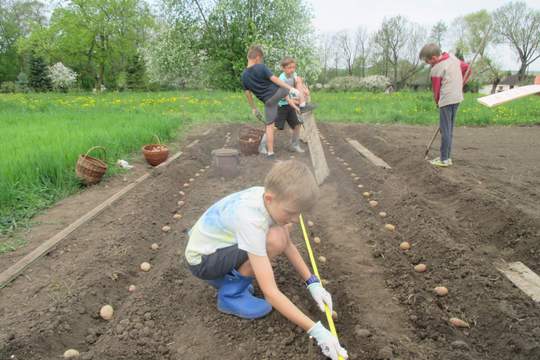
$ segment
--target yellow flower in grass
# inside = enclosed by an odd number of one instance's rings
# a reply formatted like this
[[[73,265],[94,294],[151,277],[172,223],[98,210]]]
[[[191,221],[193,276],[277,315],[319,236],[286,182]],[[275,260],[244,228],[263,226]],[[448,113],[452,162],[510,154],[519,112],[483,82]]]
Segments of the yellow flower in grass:
[[[354,110],[355,113],[360,113],[362,112],[362,108],[360,107],[355,107]]]

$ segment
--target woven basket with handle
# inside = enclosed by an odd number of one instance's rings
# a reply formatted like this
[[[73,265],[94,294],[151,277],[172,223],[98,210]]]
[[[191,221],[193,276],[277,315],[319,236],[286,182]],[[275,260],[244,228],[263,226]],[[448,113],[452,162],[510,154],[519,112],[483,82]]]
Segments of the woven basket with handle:
[[[107,164],[103,161],[88,155],[92,151],[98,149],[102,150],[104,159],[105,159],[106,155],[106,149],[100,146],[94,146],[87,151],[85,155],[81,154],[78,159],[76,166],[76,175],[84,184],[88,185],[92,185],[100,182],[103,176],[107,170]]]
[[[258,148],[265,131],[260,129],[255,128],[248,125],[244,125],[239,132],[239,142],[240,150],[243,155],[249,155],[258,154]]]
[[[148,144],[143,147],[143,154],[146,160],[150,165],[155,166],[159,165],[167,159],[169,155],[169,148],[165,145],[161,144],[159,137],[155,134],[154,136],[157,142],[156,144]]]

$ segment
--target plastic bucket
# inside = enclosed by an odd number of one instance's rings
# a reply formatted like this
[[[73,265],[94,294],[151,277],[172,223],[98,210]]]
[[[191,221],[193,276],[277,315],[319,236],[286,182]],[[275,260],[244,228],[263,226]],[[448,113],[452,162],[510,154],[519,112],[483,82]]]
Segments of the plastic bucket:
[[[239,151],[235,149],[224,148],[222,149],[217,149],[212,152],[214,163],[220,176],[230,178],[238,175],[239,171]]]

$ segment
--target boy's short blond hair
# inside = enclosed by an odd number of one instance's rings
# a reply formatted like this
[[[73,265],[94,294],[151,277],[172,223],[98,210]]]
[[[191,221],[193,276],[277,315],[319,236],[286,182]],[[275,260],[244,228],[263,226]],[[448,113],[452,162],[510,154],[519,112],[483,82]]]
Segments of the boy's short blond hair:
[[[291,203],[299,212],[310,210],[315,204],[319,196],[319,188],[313,174],[307,165],[297,160],[287,160],[275,164],[267,175],[264,183],[265,191],[274,194],[277,201],[281,201],[285,200]]]
[[[429,43],[424,46],[421,50],[419,56],[420,59],[426,61],[432,59],[433,56],[440,56],[441,54],[441,50],[440,48],[437,44],[433,43]]]
[[[290,57],[284,57],[281,61],[280,63],[281,67],[285,67],[291,64],[296,63],[296,60],[294,58]]]
[[[261,58],[265,56],[264,55],[262,48],[260,45],[252,45],[248,50],[248,56],[247,54],[248,59],[256,59],[259,55]]]

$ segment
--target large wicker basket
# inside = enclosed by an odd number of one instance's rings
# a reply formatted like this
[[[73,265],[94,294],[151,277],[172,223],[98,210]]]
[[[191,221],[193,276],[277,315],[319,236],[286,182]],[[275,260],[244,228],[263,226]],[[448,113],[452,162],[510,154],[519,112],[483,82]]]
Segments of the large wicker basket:
[[[156,166],[162,163],[168,158],[169,154],[169,148],[165,145],[161,144],[159,137],[156,135],[153,136],[157,139],[157,144],[149,144],[144,146],[142,150],[143,150],[143,154],[147,162],[152,166]]]
[[[248,125],[245,125],[240,129],[239,134],[239,144],[240,150],[243,155],[249,155],[258,154],[258,150],[260,143],[265,131],[260,129],[255,128]]]
[[[104,147],[98,146],[94,146],[87,151],[84,155],[81,154],[78,159],[76,166],[76,176],[86,185],[92,185],[100,182],[103,176],[107,170],[107,164],[103,161],[88,155],[92,150],[101,149],[104,154],[104,159],[106,156],[106,152]]]

